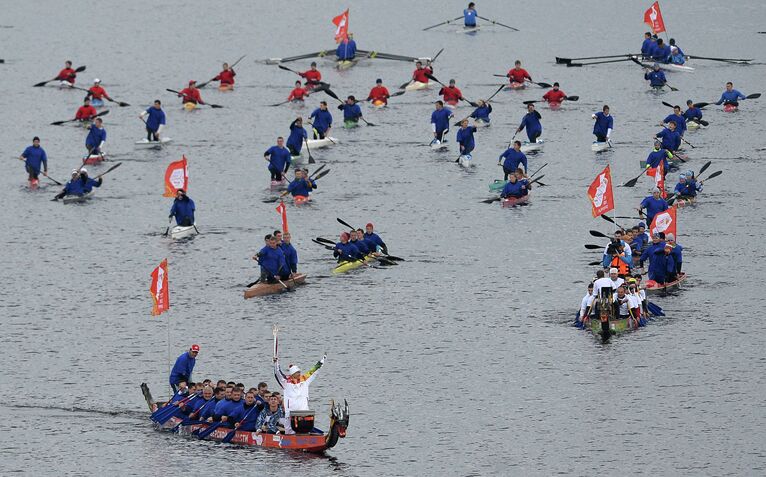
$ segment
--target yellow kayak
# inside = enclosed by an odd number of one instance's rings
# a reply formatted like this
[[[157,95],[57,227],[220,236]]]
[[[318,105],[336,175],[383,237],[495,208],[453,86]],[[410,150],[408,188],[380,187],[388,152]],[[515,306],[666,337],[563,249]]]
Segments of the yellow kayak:
[[[183,108],[187,111],[191,111],[197,108],[197,103],[187,102],[183,104]]]
[[[360,260],[350,261],[343,262],[336,266],[332,271],[333,274],[340,274],[345,273],[363,266],[368,263],[376,260],[374,256],[367,255],[364,260]]]

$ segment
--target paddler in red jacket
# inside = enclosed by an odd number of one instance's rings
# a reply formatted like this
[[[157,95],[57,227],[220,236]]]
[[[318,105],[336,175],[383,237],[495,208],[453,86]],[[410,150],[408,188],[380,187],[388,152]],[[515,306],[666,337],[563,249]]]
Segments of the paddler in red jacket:
[[[321,73],[317,70],[317,66],[316,62],[312,62],[309,68],[311,69],[299,74],[300,76],[306,79],[306,86],[308,89],[312,89],[319,85],[322,77]]]
[[[290,93],[287,100],[290,101],[304,101],[304,97],[308,96],[311,93],[301,86],[301,81],[297,80],[295,83],[295,87]]]
[[[424,68],[421,61],[416,61],[416,68],[412,75],[412,80],[416,82],[425,83],[425,84],[429,83],[429,78],[425,75],[429,74],[429,75],[433,73],[433,70],[430,64]]]
[[[95,77],[93,86],[88,89],[88,96],[98,100],[103,100],[105,97],[108,101],[113,99],[108,95],[106,91],[100,84],[101,80]]]
[[[89,121],[98,114],[96,109],[90,104],[90,97],[85,97],[83,106],[79,107],[76,113],[75,119],[82,122]]]
[[[516,59],[515,63],[515,67],[508,72],[506,76],[510,78],[510,82],[523,83],[528,79],[531,83],[532,79],[529,73],[525,69],[521,68],[521,61]]]
[[[455,79],[450,79],[448,87],[444,87],[440,89],[439,94],[443,96],[443,100],[447,105],[455,106],[463,98],[461,90],[455,86]]]
[[[66,81],[72,85],[74,85],[76,77],[76,71],[72,67],[72,61],[65,61],[65,68],[60,71],[55,80]]]
[[[374,104],[387,104],[387,100],[390,96],[388,89],[382,85],[382,79],[376,79],[376,86],[371,89],[368,95],[367,100],[372,102]]]
[[[202,100],[200,94],[199,89],[196,88],[196,80],[190,80],[188,87],[180,91],[181,92],[177,95],[182,98],[182,103],[206,104]]]
[[[549,103],[560,103],[564,101],[567,96],[564,92],[559,89],[559,83],[555,82],[552,89],[547,92],[543,95],[543,99]]]
[[[236,76],[236,72],[231,68],[229,67],[228,63],[223,63],[223,69],[212,81],[220,81],[220,86],[233,86],[235,82],[234,77]]]

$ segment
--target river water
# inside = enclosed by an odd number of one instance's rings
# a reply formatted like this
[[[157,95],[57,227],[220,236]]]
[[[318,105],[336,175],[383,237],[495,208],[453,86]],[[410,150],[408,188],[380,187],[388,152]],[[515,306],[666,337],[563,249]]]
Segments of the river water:
[[[761,285],[764,268],[761,152],[766,125],[759,101],[745,101],[737,115],[707,107],[708,130],[688,133],[691,170],[709,160],[725,174],[707,183],[699,205],[679,212],[679,234],[690,279],[680,293],[655,299],[668,316],[606,345],[568,325],[600,254],[585,250],[582,244],[599,242],[587,230],[613,231],[609,223],[591,218],[585,189],[608,162],[618,182],[634,177],[667,110],[660,102],[715,101],[729,79],[746,95],[763,89],[764,67],[698,62],[696,73],[668,75],[680,93],[650,94],[637,65],[624,63],[570,69],[554,65],[554,56],[594,56],[637,51],[643,36],[643,2],[481,2],[478,13],[522,29],[517,33],[491,29],[470,37],[449,26],[422,33],[421,28],[457,16],[463,7],[409,2],[353,2],[350,22],[361,49],[428,57],[444,47],[434,74],[443,81],[455,77],[467,98],[487,97],[517,57],[538,81],[561,82],[563,90],[582,99],[555,112],[541,106],[545,150],[529,157],[531,170],[547,163],[543,188],[535,189],[531,206],[512,209],[480,203],[500,169],[494,163],[524,112],[521,101],[538,97],[543,89],[498,94],[491,128],[478,132],[474,168],[466,172],[453,163],[456,153],[435,154],[427,147],[434,90],[393,98],[388,109],[364,113],[376,126],[334,131],[341,145],[314,153],[332,172],[321,181],[311,206],[287,211],[307,285],[291,294],[243,301],[243,287],[258,275],[251,257],[280,219],[268,199],[268,175],[261,155],[297,114],[308,115],[319,99],[312,97],[305,108],[267,107],[285,98],[297,76],[254,60],[295,55],[333,46],[331,18],[348,6],[340,2],[295,4],[140,2],[14,2],[1,21],[4,126],[0,132],[6,162],[0,180],[4,285],[0,291],[2,323],[0,473],[154,475],[203,470],[304,475],[763,475],[766,470]],[[271,326],[281,326],[282,359],[307,367],[326,351],[329,359],[312,388],[312,403],[325,427],[329,399],[347,399],[352,413],[348,435],[325,458],[235,447],[156,433],[149,423],[139,384],[147,381],[157,397],[167,394],[168,362],[196,342],[202,346],[194,376],[276,385],[271,376]],[[39,134],[49,155],[51,175],[62,181],[83,153],[83,130],[47,124],[73,116],[82,94],[30,86],[54,75],[69,58],[88,67],[77,79],[82,86],[97,75],[113,97],[134,105],[112,109],[106,120],[109,154],[124,165],[107,176],[94,201],[75,207],[48,201],[59,189],[26,190],[22,164],[13,159]],[[751,0],[733,6],[709,0],[661,4],[669,31],[690,55],[763,59],[765,4]],[[397,266],[331,276],[332,258],[309,238],[342,232],[336,216],[360,226],[372,220],[393,254],[408,259]],[[163,237],[170,200],[162,197],[164,168],[183,154],[188,158],[200,236],[176,244]],[[410,64],[374,59],[341,74],[320,59],[320,69],[338,94],[364,96],[379,76],[392,90],[410,76]],[[235,93],[204,89],[203,98],[226,108],[185,113],[167,88],[179,89],[191,78],[204,81],[244,53]],[[161,151],[134,151],[132,143],[144,135],[137,114],[157,97],[164,101],[173,145]],[[171,311],[157,318],[150,316],[149,273],[165,257],[170,265]],[[608,103],[615,118],[614,149],[598,156],[590,151],[591,113]],[[630,215],[651,185],[643,179],[637,187],[616,189],[617,215]],[[467,116],[471,109],[461,105],[455,116]]]

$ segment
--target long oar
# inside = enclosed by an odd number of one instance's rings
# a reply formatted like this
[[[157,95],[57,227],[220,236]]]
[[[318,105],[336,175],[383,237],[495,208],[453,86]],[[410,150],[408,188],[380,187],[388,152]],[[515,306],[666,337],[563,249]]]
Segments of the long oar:
[[[708,57],[692,55],[687,55],[687,58],[692,59],[700,59],[712,61],[727,62],[746,63],[754,60],[752,59],[740,59],[724,58]]]
[[[208,103],[201,103],[201,104],[209,106],[212,108],[223,108],[224,106],[216,104]],[[182,95],[180,92],[175,90],[166,88],[166,92],[167,91],[180,95]]]
[[[436,77],[429,73],[426,73],[425,76],[441,85],[442,87],[447,88],[447,86],[436,78]],[[470,105],[474,107],[478,107],[478,104],[465,98],[462,97],[458,98],[462,101],[469,103]]]
[[[197,85],[197,89],[205,87],[208,84],[213,81],[215,81],[215,78],[214,78]],[[247,55],[243,55],[235,62],[230,66],[230,70],[234,70],[232,69]]]
[[[573,61],[582,60],[604,59],[611,58],[619,58],[632,56],[629,54],[621,54],[619,55],[608,55],[589,57],[568,58],[562,57],[555,57],[556,64],[562,64],[569,63]]]
[[[51,123],[51,125],[60,125],[76,121],[79,120],[77,118],[63,121],[56,121]],[[93,116],[93,118],[105,116],[105,115],[109,114],[109,110],[105,110]]]
[[[444,25],[449,24],[453,22],[463,18],[463,16],[460,16],[453,19],[444,21],[440,23],[424,28],[422,31],[427,31],[434,28]]]
[[[568,101],[577,101],[579,100],[579,96],[575,95],[571,96],[567,96],[564,98]],[[529,104],[533,104],[539,102],[546,101],[544,100],[529,100],[527,101],[523,101],[523,104],[527,105]]]
[[[324,88],[323,91],[330,96],[337,100],[342,104],[344,104],[344,102],[333,92],[328,88]],[[369,126],[376,126],[376,124],[369,122],[362,116],[361,115],[359,119],[360,119],[364,122]]]
[[[47,83],[58,80],[58,77],[55,77],[55,78],[35,84],[34,87],[41,87],[46,85]],[[77,73],[84,71],[85,71],[86,67],[87,66],[81,66],[75,69],[76,74]]]
[[[651,68],[645,65],[639,61],[636,57],[633,56],[629,58],[638,65],[647,70],[653,70],[653,68]],[[679,91],[678,89],[672,86],[671,86],[666,80],[662,86],[666,86],[672,90],[670,91]]]
[[[221,426],[225,424],[224,422],[217,422],[208,426],[205,430],[201,431],[197,434],[197,437],[202,440],[204,439],[214,432]]]
[[[163,424],[181,411],[181,405],[185,405],[201,395],[195,393],[174,403],[170,403],[154,412],[151,416],[152,420],[160,424]]]
[[[584,66],[604,64],[621,62],[630,61],[630,58],[626,57],[625,58],[614,60],[597,61],[593,62],[579,63],[566,63],[566,67],[580,67]]]
[[[490,19],[477,15],[477,17],[488,22],[492,24],[495,24],[509,29],[513,31],[519,31],[518,29]]]

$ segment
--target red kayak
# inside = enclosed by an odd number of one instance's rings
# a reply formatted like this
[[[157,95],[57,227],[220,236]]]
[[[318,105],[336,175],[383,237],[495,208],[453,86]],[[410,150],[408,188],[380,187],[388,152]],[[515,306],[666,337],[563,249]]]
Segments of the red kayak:
[[[520,205],[526,205],[529,201],[530,195],[526,195],[518,198],[514,197],[509,197],[501,200],[501,207],[505,208],[510,207],[514,207]]]
[[[723,112],[735,112],[738,110],[738,106],[733,104],[724,104],[723,110],[725,111]]]
[[[83,164],[86,165],[95,165],[99,164],[105,160],[105,156],[103,155],[92,154],[83,160]]]
[[[39,179],[32,179],[28,180],[28,185],[30,190],[34,190],[38,189],[39,185]]]

